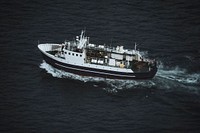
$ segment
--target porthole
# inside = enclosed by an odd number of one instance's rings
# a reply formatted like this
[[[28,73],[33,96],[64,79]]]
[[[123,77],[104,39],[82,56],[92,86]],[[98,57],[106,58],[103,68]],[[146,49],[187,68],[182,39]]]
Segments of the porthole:
[[[75,55],[78,56],[78,54]]]

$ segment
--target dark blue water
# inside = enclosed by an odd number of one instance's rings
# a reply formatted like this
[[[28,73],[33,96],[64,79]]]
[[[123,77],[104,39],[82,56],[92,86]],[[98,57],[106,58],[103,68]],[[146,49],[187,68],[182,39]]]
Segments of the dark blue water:
[[[200,131],[200,14],[200,2],[197,0],[189,1],[185,0],[177,1],[168,1],[130,0],[122,1],[118,0],[112,1],[104,0],[66,1],[62,0],[52,1],[42,1],[30,0],[12,1],[0,0],[0,59],[1,63],[0,68],[0,132],[111,132],[148,132],[190,132],[194,133]],[[158,72],[154,79],[146,81],[121,81],[82,77],[63,72],[55,69],[44,62],[40,53],[37,47],[38,40],[43,43],[50,42],[60,43],[66,40],[70,40],[80,33],[81,29],[86,29],[86,33],[90,38],[90,42],[100,44],[106,43],[114,46],[123,45],[127,48],[134,48],[134,43],[138,42],[140,51],[146,56],[157,59],[160,64]]]

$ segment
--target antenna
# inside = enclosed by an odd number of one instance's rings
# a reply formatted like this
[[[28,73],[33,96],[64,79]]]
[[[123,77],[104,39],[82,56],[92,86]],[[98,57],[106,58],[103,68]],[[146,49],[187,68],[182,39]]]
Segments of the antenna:
[[[135,41],[135,52],[136,50],[137,45]]]
[[[113,38],[112,40],[112,36],[111,39],[110,47],[111,49]]]
[[[86,27],[84,27],[83,33],[83,37],[84,35],[85,37]]]

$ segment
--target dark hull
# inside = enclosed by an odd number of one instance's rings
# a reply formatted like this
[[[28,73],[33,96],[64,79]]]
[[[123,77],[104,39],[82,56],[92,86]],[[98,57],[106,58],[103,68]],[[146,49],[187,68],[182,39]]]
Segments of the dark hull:
[[[97,69],[85,67],[73,65],[65,63],[62,63],[53,59],[49,57],[43,53],[42,53],[44,60],[49,64],[58,69],[60,69],[70,73],[72,73],[84,76],[97,77],[107,78],[114,79],[127,79],[129,80],[150,79],[154,77],[157,71],[157,67],[155,66],[150,72],[132,73],[127,73],[111,71]]]

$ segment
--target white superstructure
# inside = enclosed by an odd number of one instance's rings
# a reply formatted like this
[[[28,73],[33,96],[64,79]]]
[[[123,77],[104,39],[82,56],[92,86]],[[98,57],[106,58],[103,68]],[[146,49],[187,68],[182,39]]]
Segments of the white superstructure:
[[[151,66],[148,65],[152,63],[152,62],[146,59],[142,58],[142,57],[138,50],[136,50],[136,45],[134,50],[126,49],[125,50],[123,46],[111,47],[110,47],[106,45],[99,45],[93,44],[89,42],[89,37],[84,36],[85,32],[83,31],[82,31],[80,36],[76,36],[76,37],[75,41],[67,41],[62,44],[39,44],[38,46],[42,53],[49,58],[55,60],[55,65],[68,69],[69,65],[72,65],[76,67],[70,68],[71,69],[90,68],[91,70],[104,71],[121,72],[127,74],[133,73],[136,71],[141,71],[139,70],[145,71],[147,72],[151,70]]]

